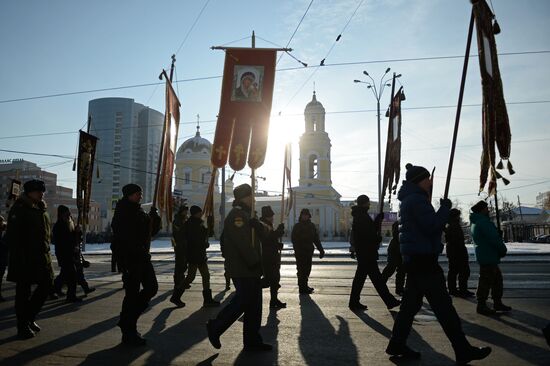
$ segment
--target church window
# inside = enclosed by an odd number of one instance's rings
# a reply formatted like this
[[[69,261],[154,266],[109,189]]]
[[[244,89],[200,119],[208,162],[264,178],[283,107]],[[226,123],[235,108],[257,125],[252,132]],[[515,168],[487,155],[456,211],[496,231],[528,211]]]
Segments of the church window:
[[[308,173],[309,178],[316,178],[318,175],[318,159],[316,155],[311,155],[309,159],[309,175]]]
[[[185,172],[184,175],[184,184],[190,184],[190,174],[189,172]]]

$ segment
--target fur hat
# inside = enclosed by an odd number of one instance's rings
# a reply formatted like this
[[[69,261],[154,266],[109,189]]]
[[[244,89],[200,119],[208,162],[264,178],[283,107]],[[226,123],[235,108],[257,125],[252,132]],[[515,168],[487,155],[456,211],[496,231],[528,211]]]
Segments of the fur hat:
[[[406,167],[406,180],[412,183],[416,184],[427,178],[431,177],[429,171],[425,168],[421,166],[415,166],[407,162]]]
[[[488,204],[484,201],[482,200],[478,202],[473,206],[471,207],[471,211],[474,213],[479,213],[483,210],[488,207]]]
[[[261,209],[261,217],[265,218],[274,216],[275,213],[274,212],[271,207],[272,206],[263,206]]]
[[[367,203],[371,201],[370,200],[368,196],[363,194],[363,195],[358,196],[356,200],[358,206],[362,206],[362,205]]]
[[[126,197],[127,197],[137,192],[142,192],[142,188],[138,185],[133,183],[131,183],[126,185],[122,187],[123,196]]]
[[[199,206],[195,205],[191,206],[189,211],[192,216],[202,211],[202,210]]]
[[[252,189],[250,185],[248,184],[242,184],[234,188],[233,193],[234,197],[236,200],[240,200],[244,198],[252,195]]]
[[[300,216],[304,215],[308,215],[310,217],[312,216],[309,210],[310,209],[304,208],[303,208],[300,213]]]
[[[33,179],[24,183],[23,187],[25,193],[29,193],[31,192],[38,191],[45,192],[46,189],[45,184],[42,180]]]

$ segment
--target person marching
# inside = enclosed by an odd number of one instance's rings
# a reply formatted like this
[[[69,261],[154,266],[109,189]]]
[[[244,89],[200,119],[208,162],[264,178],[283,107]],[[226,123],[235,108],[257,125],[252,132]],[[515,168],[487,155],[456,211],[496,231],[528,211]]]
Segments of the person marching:
[[[82,299],[76,296],[77,276],[76,262],[80,260],[80,249],[81,233],[80,229],[76,227],[68,207],[63,205],[59,205],[57,211],[57,220],[53,227],[52,234],[52,241],[55,246],[55,254],[61,271],[54,281],[55,293],[61,293],[62,285],[67,284],[66,303],[82,302]]]
[[[187,248],[186,254],[188,263],[188,273],[183,283],[183,289],[188,288],[195,278],[198,268],[202,278],[203,292],[203,307],[209,307],[220,306],[219,302],[213,300],[210,285],[210,278],[207,260],[206,250],[209,246],[207,229],[204,225],[202,218],[202,209],[198,206],[193,205],[190,209],[191,216],[184,224],[185,239]]]
[[[264,225],[265,227],[260,234],[260,239],[262,246],[262,262],[264,277],[267,281],[269,285],[271,298],[270,301],[270,308],[277,309],[286,308],[286,303],[281,302],[278,298],[278,290],[280,287],[280,272],[282,244],[280,240],[284,233],[284,224],[279,224],[276,230],[273,229],[274,213],[271,206],[264,206],[261,210],[262,214],[260,220]]]
[[[477,290],[476,294],[477,300],[477,313],[484,315],[492,315],[499,311],[506,312],[512,310],[512,307],[502,304],[503,288],[503,278],[499,267],[500,259],[506,255],[507,249],[497,228],[490,220],[488,206],[485,201],[480,201],[471,208],[472,213],[470,214],[471,232],[475,247],[476,259],[480,266],[480,270]],[[490,292],[493,299],[493,310],[485,304]]]
[[[169,301],[173,303],[178,307],[184,307],[185,303],[180,299],[185,290],[184,284],[185,278],[185,272],[188,266],[186,252],[187,251],[184,225],[187,219],[188,206],[182,205],[179,209],[174,218],[172,225],[172,235],[175,259],[174,282],[174,286],[173,293]]]
[[[300,211],[299,222],[294,225],[291,235],[291,239],[293,246],[297,269],[297,273],[299,292],[301,294],[310,294],[314,292],[314,288],[308,286],[308,281],[311,271],[312,263],[312,259],[314,251],[314,247],[318,249],[320,259],[324,258],[325,252],[321,243],[318,232],[315,226],[311,221],[311,213],[306,207]]]
[[[244,351],[272,351],[272,346],[264,343],[259,331],[262,317],[262,290],[261,279],[262,273],[261,256],[261,246],[258,239],[258,231],[263,230],[263,226],[258,219],[251,218],[252,197],[253,193],[250,185],[243,184],[234,188],[234,198],[233,207],[225,219],[224,224],[224,252],[229,261],[230,274],[236,289],[236,293],[227,306],[220,311],[215,319],[209,320],[206,325],[209,340],[213,347],[217,349],[221,348],[220,337],[244,312],[243,337]]]
[[[390,277],[396,272],[395,287],[395,293],[400,296],[404,295],[403,294],[406,274],[403,268],[399,239],[399,221],[397,221],[392,224],[392,239],[391,239],[387,249],[387,264],[382,273],[383,278],[387,282]]]
[[[46,188],[43,181],[33,179],[23,184],[24,192],[15,202],[9,211],[6,237],[8,242],[10,255],[9,259],[7,280],[16,283],[15,307],[17,322],[17,333],[19,338],[26,339],[34,337],[41,329],[35,320],[47,297],[53,284],[53,272],[50,251],[50,245],[51,225],[49,216],[46,210],[46,204],[43,198]],[[31,286],[34,284],[38,285],[32,293]]]
[[[449,269],[447,277],[447,282],[449,294],[454,296],[465,297],[473,296],[473,292],[468,291],[468,280],[470,275],[469,256],[465,243],[463,230],[462,230],[460,217],[461,213],[459,209],[454,208],[449,211],[449,219],[445,229],[446,251],[449,264]],[[458,278],[458,291],[457,288],[457,276]]]
[[[146,341],[137,331],[137,320],[147,307],[150,301],[156,294],[158,290],[158,283],[151,260],[150,249],[151,237],[157,234],[161,226],[161,218],[153,206],[148,214],[143,211],[140,204],[143,195],[141,187],[137,184],[129,183],[122,188],[123,198],[117,202],[111,226],[113,231],[113,253],[123,272],[122,279],[124,284],[125,294],[118,324],[122,332],[122,343],[136,346],[145,345]]]
[[[409,163],[406,167],[406,178],[397,194],[400,201],[400,242],[403,264],[407,274],[406,284],[401,306],[393,327],[390,341],[386,349],[387,354],[404,358],[413,359],[419,359],[421,354],[409,348],[406,343],[415,316],[422,307],[425,296],[454,349],[457,364],[464,365],[470,361],[483,359],[491,353],[491,347],[474,347],[469,343],[464,334],[460,320],[445,286],[445,279],[443,271],[438,262],[438,257],[444,248],[441,239],[443,230],[448,218],[451,202],[447,197],[440,200],[440,208],[436,212],[430,201],[432,189],[432,182],[428,170],[420,166],[414,166]]]
[[[360,296],[367,274],[379,295],[382,299],[389,310],[401,304],[389,291],[377,264],[378,256],[378,250],[380,245],[381,239],[377,232],[377,226],[368,213],[370,205],[370,200],[368,196],[364,195],[360,195],[357,199],[357,205],[352,207],[352,211],[353,221],[352,226],[353,240],[357,261],[357,267],[353,281],[349,302],[349,308],[353,311],[367,310],[367,306],[360,303]]]

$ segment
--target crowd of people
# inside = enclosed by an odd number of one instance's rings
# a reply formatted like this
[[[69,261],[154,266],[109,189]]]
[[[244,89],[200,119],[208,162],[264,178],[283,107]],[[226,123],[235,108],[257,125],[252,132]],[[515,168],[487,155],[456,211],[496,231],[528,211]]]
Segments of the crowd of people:
[[[400,219],[392,227],[392,237],[388,250],[388,264],[381,273],[378,264],[378,253],[381,241],[380,226],[383,215],[372,218],[369,213],[370,199],[361,194],[352,210],[352,257],[357,258],[357,268],[351,287],[348,307],[353,311],[364,311],[368,307],[359,301],[367,275],[388,310],[399,307],[386,353],[401,358],[418,359],[421,355],[406,344],[414,317],[421,308],[425,297],[451,343],[458,363],[463,364],[487,357],[491,352],[491,347],[473,347],[466,338],[458,315],[453,305],[451,296],[470,297],[475,293],[468,291],[469,257],[465,244],[459,209],[452,208],[450,199],[441,199],[439,208],[435,210],[430,201],[432,185],[429,172],[424,167],[407,164],[406,178],[399,191]],[[52,229],[43,196],[46,189],[43,181],[33,180],[24,183],[24,191],[11,208],[7,221],[0,215],[0,302],[2,279],[7,265],[8,271],[7,280],[16,283],[15,309],[18,336],[23,339],[31,338],[41,330],[35,319],[49,294],[62,294],[63,286],[67,287],[66,302],[78,302],[82,299],[76,296],[77,284],[81,285],[85,294],[93,291],[84,278],[85,261],[80,250],[82,234],[66,206],[58,206],[57,221]],[[226,291],[235,286],[235,295],[206,326],[209,342],[218,350],[221,346],[221,337],[233,323],[243,315],[243,342],[245,350],[268,351],[273,347],[264,342],[260,333],[262,314],[262,288],[269,288],[271,309],[284,309],[288,305],[279,299],[282,240],[285,230],[283,223],[275,226],[273,209],[265,205],[258,220],[253,209],[253,191],[249,184],[235,187],[233,207],[224,220],[220,242],[225,269]],[[121,273],[125,292],[118,323],[124,344],[137,346],[147,344],[138,331],[137,321],[159,289],[150,251],[151,239],[160,230],[161,220],[155,208],[146,213],[141,206],[142,188],[135,184],[128,184],[122,188],[123,197],[117,202],[112,222],[113,237],[112,241],[113,269]],[[203,307],[221,306],[212,297],[206,251],[209,245],[207,230],[202,219],[203,212],[199,206],[181,206],[174,218],[172,239],[175,257],[174,285],[170,302],[180,308],[185,306],[182,297],[200,271],[202,282]],[[503,304],[503,278],[498,264],[507,251],[502,236],[490,219],[486,202],[480,201],[471,208],[470,222],[480,274],[476,293],[478,313],[484,315],[511,311],[511,307]],[[315,290],[308,284],[315,248],[322,259],[325,254],[316,226],[312,223],[310,210],[304,207],[290,235],[296,260],[298,292],[302,295],[311,295]],[[443,232],[450,269],[446,278],[437,258],[443,251]],[[50,242],[55,243],[55,253],[61,271],[55,280],[50,252]],[[401,300],[390,293],[386,282],[396,271],[395,292]],[[493,300],[493,307],[486,304],[490,293]]]

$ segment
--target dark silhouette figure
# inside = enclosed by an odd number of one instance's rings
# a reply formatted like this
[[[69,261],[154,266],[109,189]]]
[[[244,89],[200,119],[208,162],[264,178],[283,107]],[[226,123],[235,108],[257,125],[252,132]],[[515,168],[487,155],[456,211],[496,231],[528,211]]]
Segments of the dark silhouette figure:
[[[231,286],[230,287],[231,281],[229,261],[228,257],[225,252],[225,243],[224,234],[223,230],[220,236],[220,248],[221,254],[224,259],[224,269],[225,287],[225,291],[230,290]]]
[[[160,230],[161,219],[153,206],[149,214],[145,213],[141,207],[142,192],[141,187],[135,184],[128,184],[123,187],[123,198],[117,202],[111,226],[113,230],[113,253],[123,272],[122,278],[124,285],[125,294],[118,324],[122,332],[122,342],[131,345],[143,345],[147,342],[137,333],[137,320],[147,307],[150,301],[156,294],[158,290],[158,284],[153,266],[151,262],[150,247],[151,237]]]
[[[386,350],[389,355],[415,359],[420,358],[421,354],[409,348],[406,343],[415,316],[422,307],[425,296],[453,347],[458,364],[466,364],[470,361],[485,358],[490,354],[492,348],[486,347],[479,348],[471,346],[464,334],[460,320],[445,286],[445,279],[443,271],[438,262],[438,257],[444,248],[441,239],[444,226],[447,221],[452,202],[448,199],[441,199],[441,204],[439,210],[435,211],[429,200],[431,195],[432,185],[430,174],[424,167],[407,164],[406,179],[399,190],[398,198],[401,202],[400,207],[400,242],[404,265],[407,275],[407,281],[401,306],[392,331],[392,337]]]
[[[24,185],[24,192],[16,201],[9,212],[6,236],[8,241],[10,255],[7,280],[16,283],[16,291],[15,308],[17,320],[17,329],[18,337],[24,339],[32,338],[35,334],[41,330],[35,320],[51,289],[53,280],[53,272],[50,253],[50,220],[43,197],[46,188],[44,182],[39,180],[29,180]],[[31,288],[34,284],[38,285],[32,293]]]
[[[392,238],[388,246],[387,253],[387,264],[382,273],[383,278],[387,282],[390,277],[396,272],[395,289],[395,294],[402,296],[403,294],[406,274],[403,268],[399,239],[399,221],[395,221],[392,226]]]
[[[449,219],[445,229],[446,253],[448,258],[449,268],[447,279],[447,284],[449,293],[454,296],[465,297],[473,296],[473,292],[468,291],[468,280],[470,275],[469,256],[465,243],[463,230],[462,230],[460,217],[461,213],[459,209],[454,208],[449,211]],[[458,278],[458,290],[457,287],[457,276]]]
[[[188,263],[188,273],[183,283],[183,289],[188,288],[195,278],[198,269],[201,275],[203,288],[203,306],[207,307],[220,306],[219,302],[213,300],[210,285],[210,276],[207,262],[206,249],[209,247],[207,230],[201,218],[202,214],[201,208],[197,206],[191,206],[190,210],[191,216],[184,224],[184,228],[186,245],[186,255]]]
[[[291,235],[291,239],[293,246],[297,269],[297,273],[299,292],[301,294],[309,294],[313,293],[314,289],[308,285],[309,276],[311,272],[314,247],[319,251],[319,257],[321,260],[324,256],[325,252],[320,241],[318,232],[315,226],[311,221],[311,214],[309,210],[305,208],[301,210],[298,224],[297,222],[293,229]]]
[[[244,351],[265,351],[272,350],[272,346],[264,343],[259,332],[261,323],[262,307],[262,294],[261,277],[262,273],[261,260],[261,248],[257,232],[263,230],[263,225],[255,218],[251,218],[252,188],[247,183],[234,188],[234,197],[233,208],[226,217],[224,224],[224,252],[229,261],[230,274],[237,292],[228,305],[219,312],[216,318],[208,321],[207,326],[208,337],[211,344],[217,349],[221,348],[220,337],[244,312],[243,337]],[[254,235],[252,228],[256,231]]]
[[[67,284],[66,302],[80,302],[83,300],[76,296],[77,276],[77,264],[80,260],[80,250],[79,250],[82,234],[79,227],[76,227],[68,207],[63,205],[59,205],[57,211],[57,220],[53,227],[52,234],[52,241],[55,246],[55,253],[60,269],[59,275],[55,278],[54,283],[55,292],[59,294],[64,283]]]
[[[184,225],[187,219],[188,207],[182,205],[179,209],[174,218],[172,225],[172,241],[174,249],[175,259],[174,282],[174,287],[172,296],[169,300],[178,307],[184,307],[185,303],[180,299],[185,290],[185,272],[187,269],[187,258],[186,254],[187,248],[186,241],[186,237],[184,229]]]
[[[498,311],[506,312],[511,310],[512,308],[502,303],[503,289],[503,278],[499,267],[500,259],[506,255],[507,249],[497,228],[490,220],[488,206],[485,201],[480,201],[471,208],[472,212],[470,218],[472,237],[474,242],[477,262],[479,263],[480,269],[477,292],[477,313],[484,315],[490,315],[494,314]],[[494,305],[493,310],[485,304],[490,292],[493,299]]]
[[[4,297],[2,295],[2,285],[3,279],[8,263],[9,249],[7,241],[5,235],[6,225],[6,221],[4,217],[0,215],[0,302],[5,301]]]
[[[395,298],[389,291],[384,278],[380,272],[378,265],[378,250],[380,245],[381,239],[377,232],[377,226],[368,213],[370,202],[369,198],[365,195],[360,195],[357,199],[357,205],[352,207],[352,213],[353,219],[352,228],[353,240],[357,261],[357,267],[353,281],[352,286],[349,303],[349,308],[354,311],[366,310],[367,306],[360,303],[360,295],[367,277],[368,276],[371,280],[376,290],[388,309],[392,309],[400,304],[400,301]],[[376,219],[381,220],[380,216]]]
[[[260,239],[262,246],[262,263],[264,278],[270,289],[270,307],[275,309],[286,308],[286,303],[281,302],[278,298],[278,291],[280,287],[280,280],[281,250],[283,246],[281,242],[281,238],[284,233],[284,226],[282,223],[278,225],[277,229],[273,229],[274,213],[270,205],[262,207],[262,215],[260,219],[264,226],[260,234]]]

